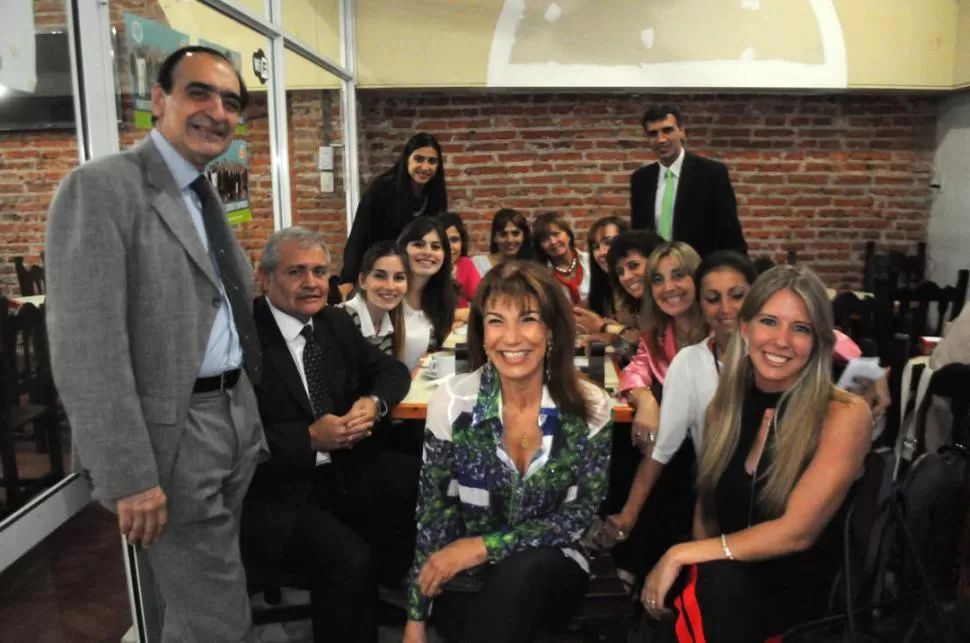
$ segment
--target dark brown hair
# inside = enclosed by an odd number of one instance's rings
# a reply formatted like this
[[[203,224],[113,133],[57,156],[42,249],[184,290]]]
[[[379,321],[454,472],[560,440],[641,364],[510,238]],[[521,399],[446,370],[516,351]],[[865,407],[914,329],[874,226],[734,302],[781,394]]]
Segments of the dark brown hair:
[[[468,328],[469,359],[471,368],[476,369],[486,362],[484,347],[484,314],[489,304],[507,296],[523,308],[532,301],[536,303],[542,323],[547,327],[551,340],[551,346],[545,358],[549,361],[549,378],[546,385],[552,398],[561,411],[589,421],[592,411],[580,384],[580,375],[574,364],[575,324],[571,304],[567,299],[564,291],[547,267],[529,261],[509,260],[498,265],[488,272],[480,283],[470,313]]]
[[[545,212],[537,217],[532,226],[532,235],[533,253],[535,260],[544,264],[550,262],[550,259],[541,246],[541,243],[552,234],[552,227],[554,226],[559,228],[565,232],[569,238],[569,244],[570,250],[575,251],[575,235],[569,223],[564,216],[556,212]]]

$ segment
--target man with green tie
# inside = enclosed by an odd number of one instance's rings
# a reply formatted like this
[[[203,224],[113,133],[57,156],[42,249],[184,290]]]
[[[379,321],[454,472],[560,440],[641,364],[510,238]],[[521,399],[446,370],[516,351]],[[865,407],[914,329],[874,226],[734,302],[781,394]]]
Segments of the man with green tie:
[[[686,132],[679,108],[673,105],[655,105],[647,110],[641,122],[651,148],[659,160],[635,171],[631,174],[631,222],[633,228],[654,230],[668,241],[682,241],[692,246],[702,257],[716,250],[727,249],[747,253],[747,247],[738,217],[736,199],[726,166],[722,163],[687,152],[684,147]]]

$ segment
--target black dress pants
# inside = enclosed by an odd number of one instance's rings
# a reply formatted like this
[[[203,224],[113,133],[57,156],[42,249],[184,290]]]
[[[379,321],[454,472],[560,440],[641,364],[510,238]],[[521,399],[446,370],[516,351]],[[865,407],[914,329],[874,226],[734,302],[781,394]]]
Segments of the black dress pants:
[[[332,464],[319,466],[307,501],[293,530],[283,562],[284,569],[308,579],[310,587],[314,641],[321,642],[373,643],[377,641],[376,607],[378,598],[378,583],[400,584],[407,570],[414,548],[415,527],[413,516],[419,463],[415,459],[397,454],[380,453],[369,459],[368,464],[349,473],[337,471]]]
[[[824,616],[828,596],[825,572],[800,573],[783,565],[773,565],[771,561],[756,563],[721,560],[709,562],[687,568],[668,595],[666,605],[674,609],[677,618],[664,622],[659,643],[745,643],[770,641],[796,625]]]
[[[434,599],[431,621],[449,643],[531,643],[543,632],[563,629],[581,606],[589,581],[588,574],[572,559],[556,548],[538,548],[515,553],[485,569],[483,589],[474,593],[444,592]]]

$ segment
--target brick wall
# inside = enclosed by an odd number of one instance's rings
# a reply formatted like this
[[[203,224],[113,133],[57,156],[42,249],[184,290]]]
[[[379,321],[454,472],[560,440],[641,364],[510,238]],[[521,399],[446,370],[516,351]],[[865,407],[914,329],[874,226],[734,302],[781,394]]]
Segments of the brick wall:
[[[340,144],[342,140],[340,113],[340,92],[335,90],[319,91],[290,91],[288,98],[291,198],[292,222],[322,232],[331,252],[331,267],[333,271],[339,270],[343,246],[347,237],[345,191],[342,148],[335,148],[334,159],[335,190],[331,193],[323,193],[320,189],[320,173],[318,169],[318,148],[325,144]]]
[[[780,261],[791,247],[830,283],[858,283],[863,245],[872,238],[883,248],[905,248],[925,238],[930,208],[930,177],[935,145],[935,99],[919,96],[771,96],[707,94],[688,96],[655,96],[653,100],[673,99],[686,106],[690,149],[728,163],[737,193],[744,230],[754,253],[767,253]],[[469,222],[474,252],[485,250],[491,213],[503,206],[519,207],[530,216],[549,208],[567,213],[583,243],[590,222],[611,213],[628,216],[628,173],[652,160],[639,127],[640,115],[651,97],[614,94],[489,94],[468,92],[432,93],[361,91],[360,96],[361,173],[364,183],[393,162],[407,138],[418,129],[436,133],[445,148],[451,205]],[[37,262],[43,249],[46,212],[59,181],[78,161],[74,132],[0,133],[0,293],[17,292],[11,257],[24,254],[28,264]],[[303,91],[288,94],[291,195],[293,222],[323,230],[333,251],[334,268],[340,264],[345,231],[344,190],[339,149],[335,193],[321,194],[316,166],[317,147],[326,141],[340,142],[339,102],[337,92]],[[247,115],[253,221],[238,226],[236,233],[254,261],[273,226],[269,133],[264,94],[257,94]],[[129,10],[158,21],[162,16],[155,0],[112,0],[112,21],[124,43],[122,13]],[[37,25],[63,26],[62,2],[35,0]],[[122,149],[140,140],[147,132],[120,126]],[[131,122],[131,104],[122,98],[122,120]],[[322,127],[324,109],[331,113],[329,137]],[[126,69],[118,68],[123,90],[128,77]]]
[[[79,157],[75,132],[0,132],[0,294],[20,294],[11,258],[23,255],[28,266],[40,262],[40,254],[44,249],[45,224],[48,205],[59,182],[77,163]],[[63,0],[34,0],[35,26],[47,28],[63,28],[66,24],[65,4]]]
[[[517,207],[531,216],[540,211],[555,210],[567,213],[583,243],[590,223],[611,213],[629,217],[628,180],[630,172],[652,160],[638,122],[648,102],[669,100],[684,105],[690,150],[727,163],[738,197],[742,225],[753,254],[768,254],[780,262],[789,248],[796,248],[799,262],[812,265],[829,284],[859,283],[865,241],[876,240],[881,248],[906,248],[925,238],[931,199],[929,184],[935,146],[936,99],[917,96],[769,96],[726,94],[655,96],[607,94],[502,94],[458,93],[438,95],[362,91],[360,95],[362,163],[367,178],[392,164],[410,134],[423,130],[440,137],[446,157],[450,208],[461,213],[469,227],[475,251],[485,251],[491,216],[501,206]]]

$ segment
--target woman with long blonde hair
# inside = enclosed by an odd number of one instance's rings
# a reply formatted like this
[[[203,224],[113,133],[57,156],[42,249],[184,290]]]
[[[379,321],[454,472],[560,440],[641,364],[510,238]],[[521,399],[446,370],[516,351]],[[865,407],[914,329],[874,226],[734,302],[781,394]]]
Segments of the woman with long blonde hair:
[[[698,468],[698,500],[695,508],[694,541],[671,547],[648,575],[641,597],[646,609],[659,619],[671,606],[678,612],[676,628],[681,641],[749,642],[778,635],[793,625],[824,613],[829,589],[839,564],[841,515],[852,483],[860,476],[871,439],[871,413],[863,399],[835,387],[830,373],[835,336],[831,306],[819,277],[804,266],[776,266],[757,279],[741,308],[739,328],[729,343],[717,390],[707,410],[706,428]],[[669,592],[682,570],[690,581],[683,591]]]

